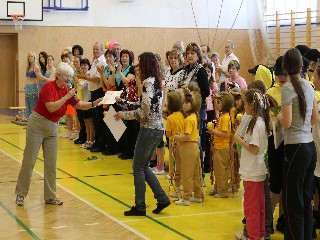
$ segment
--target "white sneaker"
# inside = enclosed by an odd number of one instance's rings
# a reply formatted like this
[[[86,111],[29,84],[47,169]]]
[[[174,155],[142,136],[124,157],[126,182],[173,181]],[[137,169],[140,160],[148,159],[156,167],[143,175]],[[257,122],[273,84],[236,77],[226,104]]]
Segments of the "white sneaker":
[[[175,192],[172,192],[170,193],[170,197],[176,198],[180,198],[181,197],[181,193],[178,193],[176,190]]]
[[[235,238],[238,240],[247,240],[248,238],[242,233],[244,232],[240,232],[236,234],[235,233]]]
[[[75,133],[71,135],[72,136],[68,138],[72,139],[70,140],[77,139],[79,138],[79,133]]]
[[[158,175],[163,174],[165,174],[165,170],[159,170],[156,168],[152,170],[154,174]]]
[[[190,205],[190,201],[186,200],[182,198],[178,199],[180,200],[175,201],[176,206],[177,205],[188,206]]]
[[[228,198],[228,196],[221,196],[221,195],[217,193],[217,194],[214,195],[214,198]]]
[[[169,174],[167,174],[166,177],[168,180],[171,180],[171,175]]]
[[[64,138],[71,138],[72,134],[69,132],[66,133],[60,137]]]
[[[89,145],[88,146],[88,141],[82,144],[81,145],[80,147],[86,149]]]
[[[203,202],[202,198],[191,197],[189,200],[191,202],[202,203]]]

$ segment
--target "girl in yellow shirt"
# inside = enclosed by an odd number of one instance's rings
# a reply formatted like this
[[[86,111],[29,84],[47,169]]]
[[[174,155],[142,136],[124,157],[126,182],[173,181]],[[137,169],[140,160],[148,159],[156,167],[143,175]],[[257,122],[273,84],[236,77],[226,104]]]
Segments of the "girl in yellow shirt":
[[[199,203],[203,202],[204,198],[204,194],[202,188],[202,179],[200,161],[199,138],[199,130],[197,112],[199,112],[201,107],[201,95],[197,92],[191,93],[189,89],[184,89],[185,101],[183,105],[183,109],[187,116],[184,123],[184,128],[180,135],[178,134],[174,135],[174,140],[178,142],[179,146],[179,153],[181,160],[181,180],[183,187],[183,193],[182,198],[175,202],[178,205],[190,206],[190,202],[195,202]],[[195,192],[193,197],[192,192]]]

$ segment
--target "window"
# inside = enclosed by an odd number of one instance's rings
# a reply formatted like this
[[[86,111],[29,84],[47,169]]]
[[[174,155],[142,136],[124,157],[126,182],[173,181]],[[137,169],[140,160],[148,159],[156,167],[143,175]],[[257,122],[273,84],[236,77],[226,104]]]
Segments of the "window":
[[[290,18],[290,14],[292,9],[295,13],[295,24],[306,24],[307,8],[311,8],[311,22],[314,23],[316,22],[317,12],[317,0],[265,0],[265,13],[266,19],[268,23],[268,26],[275,26],[275,15],[277,10],[281,14],[286,14],[284,15],[280,15],[281,25],[291,25]]]

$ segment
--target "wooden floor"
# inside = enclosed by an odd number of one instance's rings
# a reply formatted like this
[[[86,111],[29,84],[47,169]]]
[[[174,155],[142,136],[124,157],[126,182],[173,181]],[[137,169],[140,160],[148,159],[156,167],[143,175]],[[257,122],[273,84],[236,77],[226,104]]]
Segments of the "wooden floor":
[[[30,190],[23,207],[15,206],[15,186],[22,159],[25,142],[25,127],[10,123],[11,117],[0,115],[0,235],[0,239],[122,239],[208,239],[227,240],[234,239],[234,234],[242,230],[243,226],[241,222],[243,217],[242,200],[243,190],[227,199],[215,199],[207,194],[212,188],[209,183],[204,189],[207,195],[204,203],[193,203],[188,207],[172,205],[158,215],[151,213],[156,206],[156,202],[153,197],[151,190],[147,188],[146,200],[148,205],[146,217],[125,217],[122,213],[134,204],[134,189],[131,165],[133,160],[121,160],[114,156],[108,157],[82,149],[68,139],[59,138],[59,145],[57,179],[57,194],[65,203],[61,206],[50,206],[44,204],[43,195],[43,157],[40,151],[33,175]],[[158,179],[165,190],[169,193],[169,183],[162,174]],[[271,238],[275,240],[283,239],[282,235],[277,232]],[[92,161],[86,161],[87,157],[97,156],[98,160]],[[65,132],[65,128],[62,124],[59,130],[61,135]]]

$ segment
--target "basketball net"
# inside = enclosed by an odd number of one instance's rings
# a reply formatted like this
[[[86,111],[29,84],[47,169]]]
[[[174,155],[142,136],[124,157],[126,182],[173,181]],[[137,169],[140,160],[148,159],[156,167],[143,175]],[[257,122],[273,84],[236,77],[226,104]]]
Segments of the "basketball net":
[[[11,17],[15,25],[15,30],[22,30],[22,24],[25,16],[23,15],[17,14],[13,14],[15,15],[11,15]]]

